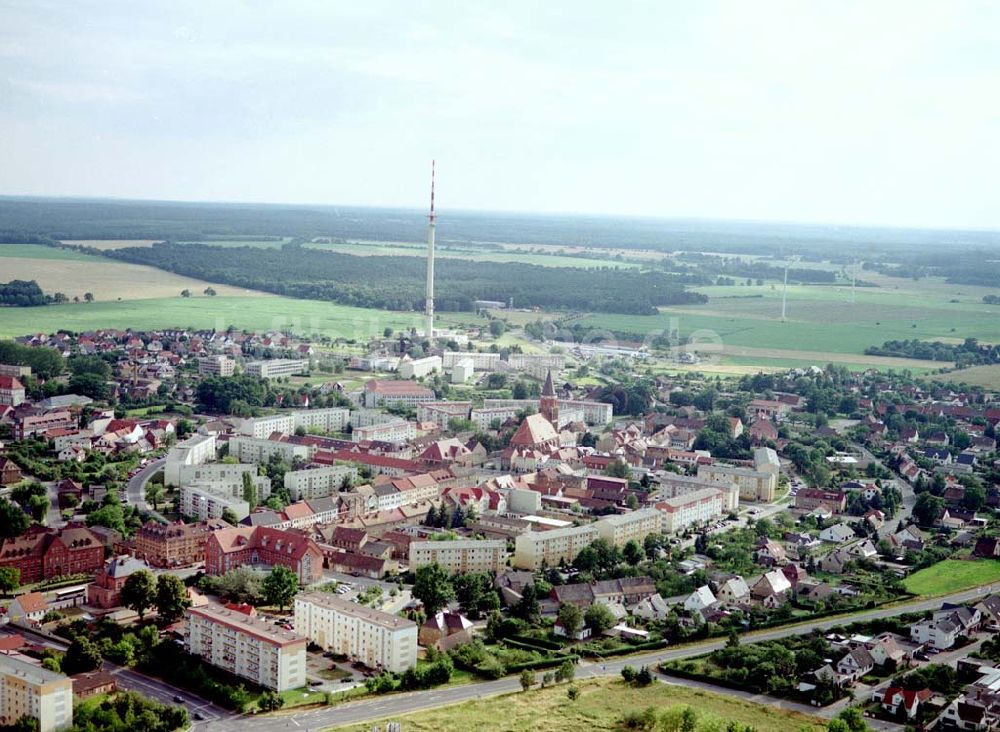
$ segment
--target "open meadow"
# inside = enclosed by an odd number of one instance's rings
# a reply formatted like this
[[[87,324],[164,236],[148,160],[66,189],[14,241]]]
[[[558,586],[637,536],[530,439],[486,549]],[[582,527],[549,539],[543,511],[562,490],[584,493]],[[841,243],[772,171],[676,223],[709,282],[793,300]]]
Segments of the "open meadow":
[[[203,291],[210,286],[221,296],[246,295],[249,291],[174,274],[151,267],[120,262],[69,250],[34,244],[0,244],[0,281],[9,281],[14,279],[35,280],[46,294],[61,292],[71,299],[75,297],[82,299],[86,292],[92,293],[96,301],[109,301],[177,297],[186,289],[195,297],[204,297]],[[266,293],[252,292],[255,297],[271,297]]]
[[[225,329],[229,327],[258,331],[289,329],[300,334],[364,339],[381,334],[386,326],[400,329],[418,325],[420,318],[417,314],[348,307],[327,302],[255,294],[250,297],[230,297],[166,298],[56,305],[28,308],[0,308],[0,337],[11,337],[36,332],[53,332],[60,329],[75,331],[109,328],[153,329],[171,327],[212,328]]]
[[[947,559],[908,576],[903,582],[908,593],[924,596],[939,596],[994,582],[1000,582],[1000,560],[965,560]]]
[[[963,383],[973,386],[980,386],[988,390],[1000,390],[1000,365],[976,366],[944,374],[933,375],[933,379],[938,381]]]
[[[696,732],[724,729],[731,719],[760,732],[820,732],[826,729],[825,720],[801,713],[748,702],[728,696],[662,683],[643,688],[631,687],[616,679],[600,679],[579,682],[580,697],[574,701],[568,700],[566,684],[468,702],[368,723],[331,728],[345,732],[368,732],[376,727],[384,730],[386,721],[401,721],[405,732],[438,732],[442,730],[460,730],[464,732],[584,732],[621,729],[620,720],[628,713],[654,707],[658,715],[669,717],[679,716],[685,707],[691,707],[697,714]]]

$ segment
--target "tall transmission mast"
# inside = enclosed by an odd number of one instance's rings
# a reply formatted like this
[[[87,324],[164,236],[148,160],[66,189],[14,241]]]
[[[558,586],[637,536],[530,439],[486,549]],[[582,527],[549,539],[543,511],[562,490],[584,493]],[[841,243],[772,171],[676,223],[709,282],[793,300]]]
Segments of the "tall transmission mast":
[[[435,161],[432,162],[430,210],[428,218],[427,269],[425,319],[425,338],[432,339],[434,335],[433,322],[434,318],[434,256],[436,216],[434,207],[435,189]]]

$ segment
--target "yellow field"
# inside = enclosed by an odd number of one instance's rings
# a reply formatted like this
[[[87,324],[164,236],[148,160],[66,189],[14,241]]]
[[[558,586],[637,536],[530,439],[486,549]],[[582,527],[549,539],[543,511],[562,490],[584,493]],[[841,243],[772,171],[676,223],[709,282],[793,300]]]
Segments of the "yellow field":
[[[932,379],[939,381],[948,382],[965,383],[971,386],[981,386],[987,389],[1000,389],[1000,365],[986,365],[984,366],[976,366],[944,374],[933,375]]]
[[[203,291],[211,285],[219,296],[233,296],[251,294],[261,297],[270,297],[267,293],[254,292],[219,284],[211,284],[203,281],[177,275],[150,267],[91,257],[79,261],[22,257],[5,257],[0,262],[4,281],[15,279],[36,280],[46,295],[61,291],[71,299],[75,296],[83,298],[84,293],[91,292],[97,301],[132,300],[179,296],[182,290],[189,289],[193,297],[203,297]]]
[[[760,732],[820,732],[825,729],[825,720],[801,713],[737,699],[730,696],[659,683],[646,688],[627,687],[621,680],[602,679],[579,682],[580,696],[575,702],[567,699],[566,684],[474,701],[391,718],[377,722],[334,728],[358,732],[367,732],[376,727],[384,730],[386,721],[401,721],[406,732],[437,732],[441,730],[459,730],[467,732],[584,732],[621,729],[620,721],[625,714],[654,707],[659,717],[676,717],[686,705],[697,712],[696,732],[724,729],[728,721],[735,720]]]

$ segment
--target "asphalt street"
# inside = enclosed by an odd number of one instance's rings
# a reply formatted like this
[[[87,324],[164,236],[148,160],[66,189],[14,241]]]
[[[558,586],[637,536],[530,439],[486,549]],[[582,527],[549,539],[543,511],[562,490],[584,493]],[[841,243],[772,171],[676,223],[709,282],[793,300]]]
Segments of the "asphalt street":
[[[149,463],[133,476],[129,480],[127,484],[127,499],[129,503],[136,506],[141,510],[146,511],[159,521],[166,523],[167,519],[160,513],[153,510],[146,500],[145,495],[145,487],[147,482],[158,472],[162,469],[166,462],[166,458],[160,458]]]

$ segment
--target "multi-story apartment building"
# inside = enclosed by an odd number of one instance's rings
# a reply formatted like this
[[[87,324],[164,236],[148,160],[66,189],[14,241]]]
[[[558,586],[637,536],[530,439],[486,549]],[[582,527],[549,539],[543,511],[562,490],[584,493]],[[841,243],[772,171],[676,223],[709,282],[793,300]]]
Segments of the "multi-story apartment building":
[[[443,429],[447,429],[450,421],[455,418],[464,419],[468,418],[473,402],[442,402],[421,403],[417,408],[417,420],[421,422],[433,422]]]
[[[245,419],[240,422],[239,433],[260,439],[267,438],[276,432],[282,434],[292,434],[300,427],[307,431],[317,431],[325,433],[342,431],[348,423],[350,416],[350,411],[342,406],[310,410],[299,410],[260,417]]]
[[[138,529],[135,539],[135,555],[152,566],[161,568],[190,566],[204,560],[206,543],[213,532],[230,527],[227,523],[218,518],[189,524],[181,521],[165,525],[151,520]]]
[[[493,407],[475,408],[470,411],[469,419],[476,425],[477,429],[484,431],[492,429],[494,425],[500,425],[516,416],[521,409],[515,406],[502,406],[498,407]]]
[[[345,600],[335,594],[320,592],[298,593],[294,603],[294,626],[296,631],[323,648],[344,655],[369,667],[399,673],[415,666],[417,657],[417,625],[413,621]]]
[[[411,571],[423,566],[436,563],[451,573],[480,572],[489,572],[498,573],[506,564],[508,556],[505,540],[455,540],[451,541],[412,541],[409,546],[409,567]]]
[[[258,475],[258,470],[256,464],[246,463],[205,463],[201,464],[181,466],[178,471],[179,485],[183,486],[196,483],[202,485],[211,485],[215,490],[226,491],[235,496],[242,496],[244,475],[249,474],[254,484],[258,499],[266,499],[271,493],[270,479],[266,476]]]
[[[601,402],[595,402],[579,400],[570,400],[558,399],[560,414],[560,425],[566,424],[567,419],[562,413],[573,416],[570,421],[583,421],[590,425],[603,425],[611,423],[613,410],[612,405]],[[521,411],[527,408],[538,409],[538,400],[490,399],[485,399],[483,409],[486,410],[505,407]]]
[[[434,391],[411,381],[401,380],[384,380],[374,379],[366,382],[363,397],[364,406],[371,408],[382,406],[415,406],[421,403],[434,401],[436,397]]]
[[[192,482],[180,488],[180,512],[183,516],[198,520],[202,520],[222,518],[227,508],[234,514],[236,520],[241,520],[249,515],[251,508],[248,502],[241,497],[234,496],[226,487],[211,483]]]
[[[0,375],[5,376],[10,376],[19,378],[31,376],[32,370],[30,366],[25,366],[14,364],[4,364],[0,363]]]
[[[544,369],[547,373],[550,369],[555,375],[564,368],[564,356],[556,354],[518,354],[510,353],[507,359],[508,366],[512,369],[523,371],[535,370],[540,372]]]
[[[195,434],[175,445],[168,453],[164,469],[164,481],[166,485],[180,486],[180,473],[182,466],[188,466],[197,465],[212,461],[216,458],[216,436],[212,435]]]
[[[442,370],[442,359],[438,356],[429,356],[423,358],[411,360],[403,360],[399,362],[398,372],[402,379],[421,378]]]
[[[447,369],[452,368],[462,361],[468,359],[472,360],[475,371],[496,371],[500,366],[501,357],[499,353],[485,353],[456,351],[446,351],[443,355],[443,366]]]
[[[660,514],[655,508],[645,508],[621,514],[613,514],[605,516],[593,524],[597,530],[600,537],[616,546],[621,547],[631,540],[636,540],[640,545],[648,534],[660,532]]]
[[[758,470],[753,468],[714,463],[710,465],[704,464],[699,465],[697,474],[699,479],[725,486],[738,486],[740,500],[760,501],[767,502],[773,501],[778,486],[778,476],[775,472]]]
[[[599,537],[598,529],[591,525],[560,528],[545,531],[531,531],[523,533],[515,539],[515,551],[512,566],[523,569],[537,570],[543,566],[552,567],[558,566],[561,561],[572,562],[583,547],[587,546]]]
[[[100,569],[104,560],[104,548],[100,539],[83,524],[73,522],[58,530],[34,524],[22,535],[4,540],[0,544],[0,566],[20,569],[20,584],[29,584],[56,577],[86,573],[92,574]]]
[[[339,492],[346,478],[353,484],[358,479],[358,472],[355,466],[343,464],[310,469],[286,472],[284,476],[284,486],[294,501],[307,500],[321,498],[333,495]]]
[[[0,725],[11,727],[21,719],[26,717],[37,720],[39,732],[55,732],[71,727],[73,718],[73,681],[66,676],[4,654],[0,654]]]
[[[306,649],[308,642],[306,638],[276,626],[258,617],[252,607],[245,608],[211,603],[202,606],[189,608],[187,614],[186,642],[189,653],[200,657],[208,663],[266,688],[281,691],[303,687],[306,683]]]
[[[738,509],[740,493],[738,484],[734,483],[727,484],[719,483],[696,477],[671,473],[665,473],[657,479],[661,487],[660,495],[669,498],[678,497],[708,488],[713,488],[719,490],[723,493],[724,507],[725,511],[734,511]]]
[[[264,526],[248,527],[241,526],[226,528],[212,533],[208,538],[204,551],[205,573],[215,577],[239,566],[264,567],[285,566],[295,572],[302,586],[317,581],[322,577],[323,555],[317,543],[302,534]]]
[[[216,355],[200,358],[198,361],[198,374],[206,376],[211,376],[213,375],[226,377],[235,375],[236,361],[228,356],[222,355]]]
[[[656,504],[655,510],[659,513],[661,521],[660,532],[667,534],[682,531],[690,526],[712,520],[725,512],[725,493],[717,488],[707,487],[668,498]]]
[[[245,366],[246,375],[255,376],[265,379],[279,378],[296,375],[308,372],[310,365],[308,359],[271,359],[248,362]]]
[[[38,415],[26,415],[15,418],[13,426],[13,435],[15,440],[19,441],[55,429],[75,430],[78,426],[76,417],[70,412],[60,410]]]
[[[291,464],[297,458],[304,460],[309,459],[312,449],[307,445],[280,440],[269,440],[237,435],[230,438],[228,442],[230,456],[236,457],[240,462],[261,464],[268,462],[275,454]]]
[[[395,443],[409,441],[417,436],[415,424],[402,418],[395,418],[381,423],[363,427],[355,427],[350,434],[353,442],[374,441],[379,441]]]
[[[26,391],[24,386],[16,376],[4,375],[0,375],[0,406],[17,406],[23,403],[26,395]]]

